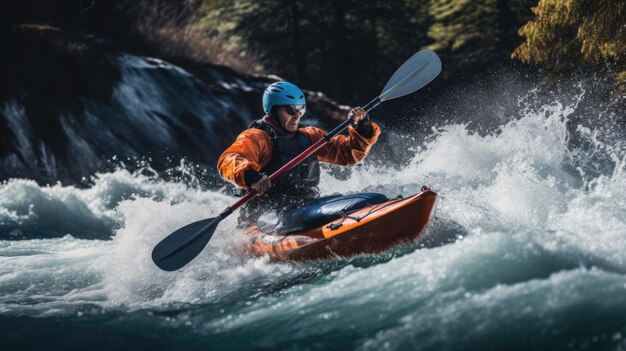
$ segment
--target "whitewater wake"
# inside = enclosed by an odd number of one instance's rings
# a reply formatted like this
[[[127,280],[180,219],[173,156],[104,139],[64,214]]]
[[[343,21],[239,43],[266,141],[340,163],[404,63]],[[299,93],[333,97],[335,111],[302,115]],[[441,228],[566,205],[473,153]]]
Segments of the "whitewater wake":
[[[258,347],[271,348],[288,342],[303,346],[322,336],[337,346],[366,349],[444,349],[452,339],[456,348],[505,345],[513,337],[529,336],[523,345],[536,346],[555,336],[553,346],[568,343],[577,347],[595,343],[623,344],[626,303],[626,165],[624,145],[604,130],[573,121],[585,92],[581,90],[577,96],[566,103],[556,100],[529,106],[522,97],[518,114],[491,131],[474,132],[468,123],[450,123],[434,127],[428,140],[411,146],[415,152],[409,162],[385,168],[371,161],[357,167],[347,179],[338,179],[327,170],[322,176],[322,194],[375,190],[390,196],[416,193],[423,183],[443,195],[427,237],[447,242],[422,248],[420,241],[385,254],[328,262],[300,263],[273,263],[264,258],[240,257],[232,249],[243,237],[235,228],[236,215],[221,223],[206,250],[190,264],[176,273],[161,272],[150,260],[151,249],[167,234],[188,223],[215,215],[234,201],[222,190],[209,190],[124,169],[94,175],[92,186],[83,189],[62,185],[41,186],[29,180],[15,179],[0,184],[0,314],[7,316],[86,316],[107,313],[158,312],[150,318],[164,319],[164,328],[182,328],[192,334],[224,340],[248,334]],[[243,338],[217,347],[250,347]],[[442,238],[453,231],[453,241]]]

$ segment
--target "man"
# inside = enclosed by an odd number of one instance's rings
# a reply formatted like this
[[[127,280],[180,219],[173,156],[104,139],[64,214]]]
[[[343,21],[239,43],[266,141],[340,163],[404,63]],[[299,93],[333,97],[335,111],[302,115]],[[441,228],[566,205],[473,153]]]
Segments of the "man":
[[[241,210],[240,220],[245,223],[254,220],[262,213],[273,210],[279,211],[291,204],[297,203],[301,204],[319,197],[318,185],[320,173],[319,161],[341,165],[352,166],[364,159],[372,145],[376,142],[381,129],[368,119],[364,110],[359,107],[352,109],[347,116],[353,121],[349,129],[349,136],[338,135],[333,138],[322,148],[286,173],[273,184],[269,179],[270,175],[324,136],[327,132],[315,127],[300,127],[300,121],[306,110],[306,102],[303,92],[294,84],[287,82],[277,82],[268,86],[263,95],[263,109],[266,114],[263,118],[252,123],[220,157],[217,165],[218,171],[222,177],[245,189],[253,188],[261,195],[249,201]]]

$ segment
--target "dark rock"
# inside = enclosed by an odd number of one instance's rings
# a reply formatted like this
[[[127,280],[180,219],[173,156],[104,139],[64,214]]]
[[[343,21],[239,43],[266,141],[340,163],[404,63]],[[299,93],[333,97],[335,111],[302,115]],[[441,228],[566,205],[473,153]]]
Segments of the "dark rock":
[[[251,121],[262,116],[261,101],[263,89],[279,77],[244,75],[224,66],[189,63],[183,68],[158,59],[136,56],[117,50],[109,43],[98,38],[73,35],[52,27],[28,25],[15,27],[8,41],[8,53],[0,61],[0,180],[16,177],[34,179],[41,183],[55,183],[74,184],[98,171],[111,166],[109,160],[115,156],[121,160],[150,158],[152,167],[160,171],[167,169],[172,159],[176,164],[182,157],[205,168],[213,168],[219,155]],[[345,117],[348,108],[340,106],[320,93],[307,91],[310,108],[305,123],[328,127]]]

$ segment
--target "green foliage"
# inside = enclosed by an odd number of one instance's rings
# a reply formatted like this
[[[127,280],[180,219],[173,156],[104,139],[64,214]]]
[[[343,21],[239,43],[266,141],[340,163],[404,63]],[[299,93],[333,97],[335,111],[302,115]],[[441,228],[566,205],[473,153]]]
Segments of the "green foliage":
[[[310,89],[321,89],[338,98],[353,100],[372,95],[380,86],[380,80],[386,78],[404,60],[427,43],[426,30],[428,22],[423,1],[392,0],[382,1],[332,0],[269,0],[261,2],[250,0],[237,0],[216,5],[213,1],[205,1],[205,16],[201,22],[204,30],[223,38],[225,51],[237,52],[240,56],[255,58],[261,65],[249,68],[254,71],[272,72]]]
[[[520,42],[515,33],[519,26],[527,21],[531,14],[529,9],[533,1],[529,0],[515,0],[511,1],[495,0],[474,1],[470,0],[431,0],[428,10],[433,22],[429,29],[428,34],[435,42],[428,47],[439,53],[444,59],[445,63],[451,64],[444,73],[448,76],[455,75],[468,75],[482,69],[489,64],[506,61],[512,49]]]
[[[617,64],[623,72],[626,56],[626,2],[609,0],[541,0],[537,6],[532,9],[536,18],[526,24],[519,30],[519,34],[527,40],[513,52],[512,57],[526,63],[537,63],[558,71],[579,66],[585,63],[601,63],[608,62]]]
[[[25,0],[20,2],[9,1],[0,11],[0,41],[13,25],[24,23],[37,23],[53,25],[67,31],[91,33],[110,38],[124,49],[159,57],[181,64],[188,62],[212,62],[250,73],[276,74],[308,89],[325,91],[328,95],[347,103],[360,103],[378,93],[378,89],[400,64],[415,52],[425,47],[435,50],[443,59],[445,68],[439,82],[462,80],[499,64],[510,64],[514,60],[541,65],[555,71],[580,66],[584,63],[610,63],[618,68],[618,76],[623,82],[626,72],[624,68],[626,1],[604,0],[348,0],[130,0],[79,2],[68,0],[52,2]]]

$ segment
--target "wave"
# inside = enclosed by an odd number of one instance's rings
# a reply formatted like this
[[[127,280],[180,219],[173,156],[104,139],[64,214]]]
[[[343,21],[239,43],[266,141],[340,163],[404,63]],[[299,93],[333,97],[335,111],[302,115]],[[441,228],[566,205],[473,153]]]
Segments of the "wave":
[[[626,154],[609,122],[597,129],[575,119],[584,90],[566,102],[555,100],[544,103],[521,99],[520,114],[491,130],[476,130],[466,123],[445,123],[435,127],[427,141],[413,147],[413,156],[405,163],[382,167],[379,162],[366,162],[342,180],[327,169],[322,176],[321,192],[375,190],[391,195],[415,193],[423,183],[443,195],[427,239],[440,238],[448,244],[427,246],[419,242],[393,250],[385,255],[362,256],[354,259],[307,263],[271,263],[265,258],[239,257],[232,248],[242,239],[232,216],[222,222],[204,253],[177,273],[160,272],[149,259],[151,249],[167,234],[190,222],[215,215],[234,201],[221,190],[204,190],[199,187],[121,170],[95,175],[92,187],[81,189],[57,185],[45,187],[26,180],[11,180],[0,185],[1,229],[7,239],[18,229],[25,240],[0,240],[0,313],[6,315],[53,316],[94,315],[111,311],[136,312],[151,311],[151,317],[136,323],[163,322],[163,328],[183,328],[206,342],[225,341],[218,348],[252,348],[251,339],[269,347],[287,344],[304,347],[319,336],[339,347],[370,349],[438,349],[453,340],[455,346],[475,346],[492,339],[494,347],[506,347],[513,336],[530,335],[521,345],[534,348],[550,340],[560,346],[569,341],[579,346],[595,337],[620,342],[625,302],[622,294],[626,281]],[[106,239],[113,232],[112,240],[91,240],[89,230]],[[69,233],[61,238],[32,239]]]
[[[156,172],[147,166],[142,167],[136,171],[131,172],[121,166],[109,173],[98,173],[89,180],[90,186],[86,188],[57,184],[41,186],[32,180],[22,179],[12,179],[0,183],[0,239],[27,239],[61,237],[68,235],[78,238],[109,239],[123,223],[123,218],[117,207],[123,200],[147,197],[161,202],[178,203],[191,198],[202,199],[206,196],[198,188],[194,188],[200,181],[194,177],[191,167],[183,162],[175,171],[179,176],[170,181],[163,180]],[[186,177],[187,183],[175,180]]]

